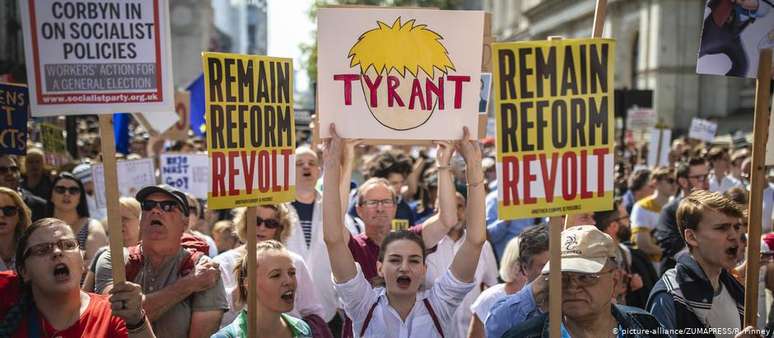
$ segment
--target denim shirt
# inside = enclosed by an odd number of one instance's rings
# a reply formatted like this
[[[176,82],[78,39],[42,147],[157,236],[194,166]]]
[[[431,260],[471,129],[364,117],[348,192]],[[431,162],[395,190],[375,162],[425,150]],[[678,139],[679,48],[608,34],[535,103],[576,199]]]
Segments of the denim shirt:
[[[489,314],[485,320],[486,338],[500,338],[510,329],[528,320],[541,314],[542,312],[537,305],[534,299],[532,289],[532,283],[529,283],[516,293],[505,297],[495,302],[492,306]]]

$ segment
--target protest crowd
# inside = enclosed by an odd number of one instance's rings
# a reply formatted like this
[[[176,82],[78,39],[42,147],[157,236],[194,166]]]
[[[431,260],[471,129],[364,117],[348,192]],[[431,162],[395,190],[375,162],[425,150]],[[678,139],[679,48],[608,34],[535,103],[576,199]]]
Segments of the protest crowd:
[[[51,61],[46,49],[33,48],[34,62],[61,62],[55,67],[77,66],[42,83],[33,75],[14,85],[0,83],[0,121],[26,135],[23,143],[10,150],[0,146],[0,338],[53,337],[140,337],[489,338],[560,337],[772,337],[774,333],[774,168],[762,180],[755,146],[744,137],[700,139],[680,129],[657,144],[629,137],[613,117],[614,39],[593,38],[492,44],[488,73],[480,69],[484,14],[449,10],[444,20],[394,19],[358,26],[346,57],[331,63],[331,36],[340,39],[336,24],[355,25],[339,15],[375,15],[368,9],[320,8],[320,103],[306,133],[296,133],[292,60],[278,57],[202,52],[202,127],[186,125],[176,137],[154,130],[153,114],[163,114],[171,96],[153,101],[169,75],[164,62],[120,69],[160,72],[120,83],[127,86],[149,86],[137,106],[159,104],[147,112],[108,117],[87,109],[111,94],[84,92],[88,104],[53,103],[58,86],[88,83],[67,79],[83,60],[158,57],[166,41],[141,44],[160,35],[157,19],[142,18],[154,1],[135,1],[122,6],[108,2],[52,2],[53,19],[39,14],[39,20],[71,20],[78,32],[102,32],[124,42],[65,42],[65,60]],[[463,29],[476,39],[473,48],[460,36],[436,34],[457,22],[476,23]],[[496,131],[488,136],[479,115],[487,114],[490,84]],[[42,47],[60,43],[44,23]],[[759,270],[756,296],[745,290],[757,281],[745,275]],[[756,7],[744,13],[757,19],[766,15]],[[474,50],[472,57],[458,58],[460,48]],[[25,19],[41,7],[22,7]],[[150,20],[120,28],[123,20]],[[383,40],[402,45],[387,52]],[[31,110],[22,113],[11,116],[12,106]],[[758,313],[744,313],[752,300]],[[23,115],[22,128],[10,121]],[[107,21],[102,23],[77,23],[82,19]],[[73,141],[65,147],[64,128]]]
[[[524,337],[541,335],[546,318],[549,227],[565,225],[563,217],[502,220],[497,215],[497,184],[493,140],[436,141],[434,146],[372,146],[336,136],[320,145],[299,144],[295,152],[296,189],[294,202],[257,206],[259,332],[287,329],[294,337],[413,336],[419,332],[447,337]],[[2,291],[0,336],[29,337],[30,306],[39,308],[43,333],[103,332],[109,336],[230,337],[245,331],[246,263],[246,208],[209,210],[205,201],[165,184],[151,185],[120,199],[121,225],[128,282],[113,285],[105,210],[96,206],[91,167],[98,158],[85,157],[55,168],[45,162],[38,144],[30,144],[26,156],[0,155],[0,208]],[[577,241],[580,253],[562,259],[563,289],[565,324],[572,336],[598,336],[607,327],[633,328],[740,327],[744,277],[750,144],[707,144],[682,137],[674,140],[668,165],[648,168],[636,146],[618,149],[629,154],[618,158],[614,209],[570,216],[561,240]],[[774,185],[766,183],[763,205],[760,290],[774,290],[774,235],[771,231]],[[76,314],[84,296],[94,303],[81,312],[96,316],[83,331],[65,326],[75,318],[60,310],[49,314],[45,304],[71,303]],[[123,158],[151,158],[142,126],[133,125],[132,151]],[[166,150],[182,153],[204,152],[203,142],[170,142]],[[762,298],[758,318],[761,329],[774,326],[774,314]]]

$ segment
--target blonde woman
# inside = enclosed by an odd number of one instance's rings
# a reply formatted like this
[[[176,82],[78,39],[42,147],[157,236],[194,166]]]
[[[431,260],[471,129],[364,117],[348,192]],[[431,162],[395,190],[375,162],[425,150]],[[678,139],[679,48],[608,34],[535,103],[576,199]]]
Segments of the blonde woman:
[[[291,254],[281,243],[275,240],[265,240],[256,245],[256,281],[257,315],[249,314],[245,308],[241,310],[233,322],[216,333],[212,338],[242,338],[247,337],[248,321],[252,320],[257,322],[258,338],[263,336],[294,338],[312,338],[312,332],[310,327],[306,322],[287,313],[293,309],[297,286],[296,271]],[[234,295],[236,304],[244,308],[248,295],[248,260],[245,252],[238,258],[233,277],[238,281],[238,288]]]
[[[290,237],[291,224],[290,213],[284,204],[278,205],[262,205],[256,207],[257,223],[256,235],[258,244],[270,240],[284,243]],[[306,318],[310,316],[317,316],[322,319],[322,310],[311,277],[303,260],[298,254],[288,251],[289,255],[293,261],[296,271],[298,286],[293,309],[290,313],[299,318]],[[234,276],[233,271],[238,265],[239,258],[245,255],[246,244],[244,244],[236,248],[225,252],[213,258],[219,265],[224,286],[229,304],[229,311],[224,314],[221,324],[221,328],[230,323],[235,319],[242,307],[233,300],[236,295],[238,283]],[[237,208],[234,222],[237,235],[243,243],[247,242],[246,213],[246,208]]]
[[[0,271],[13,270],[15,267],[15,257],[16,245],[22,233],[31,223],[31,214],[29,209],[23,201],[21,196],[16,192],[10,189],[4,187],[0,187]]]

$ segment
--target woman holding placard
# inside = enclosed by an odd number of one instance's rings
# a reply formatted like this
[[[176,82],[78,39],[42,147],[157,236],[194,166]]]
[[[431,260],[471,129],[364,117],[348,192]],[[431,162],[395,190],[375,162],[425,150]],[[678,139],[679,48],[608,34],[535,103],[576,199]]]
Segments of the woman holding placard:
[[[281,243],[275,240],[265,240],[256,245],[256,279],[257,315],[249,315],[246,309],[241,310],[233,322],[216,333],[212,338],[240,338],[247,337],[248,332],[248,321],[253,320],[257,322],[257,329],[260,337],[267,333],[272,337],[303,338],[312,338],[312,332],[310,326],[304,321],[288,314],[294,308],[295,294],[297,283],[295,266],[290,254]],[[235,292],[234,299],[235,304],[243,305],[246,301],[248,294],[248,261],[245,250],[237,260],[234,276],[238,283],[238,288]]]
[[[340,203],[341,158],[343,142],[331,124],[331,138],[326,140],[324,152],[324,238],[328,251],[336,290],[347,316],[353,320],[354,337],[375,337],[394,336],[417,337],[445,337],[452,329],[454,312],[468,292],[475,287],[474,276],[481,250],[486,240],[485,221],[485,195],[483,171],[481,165],[481,151],[476,141],[470,141],[469,131],[464,127],[464,138],[456,143],[456,149],[467,163],[468,195],[466,214],[468,220],[467,235],[447,272],[429,290],[419,291],[426,274],[425,245],[421,237],[409,231],[396,231],[389,234],[382,241],[378,257],[377,272],[384,280],[385,287],[373,288],[364,276],[362,271],[356,263],[348,246],[349,233],[343,223],[344,215]],[[395,191],[385,185],[362,192],[364,196],[359,196],[359,203],[371,207],[385,216],[394,213]]]
[[[15,259],[14,255],[17,243],[21,234],[31,222],[30,210],[23,201],[21,196],[16,192],[10,189],[4,187],[0,187],[0,271],[11,270],[15,269]]]
[[[277,205],[262,205],[256,207],[257,222],[256,237],[259,244],[265,241],[273,240],[284,244],[291,235],[291,226],[293,222],[286,204]],[[298,254],[288,251],[288,255],[294,263],[298,288],[296,294],[293,308],[290,313],[301,318],[308,319],[311,315],[322,319],[322,308],[318,299],[315,287],[303,258]],[[215,257],[214,261],[218,263],[221,271],[221,276],[226,292],[230,310],[223,315],[221,325],[226,326],[238,315],[242,305],[235,301],[238,290],[238,283],[234,276],[233,271],[238,265],[239,258],[245,255],[246,245],[242,245],[234,249],[225,252]],[[236,213],[234,220],[237,235],[243,243],[247,243],[247,232],[246,207],[235,209]]]
[[[48,216],[62,220],[69,225],[75,234],[80,248],[85,253],[84,258],[86,264],[89,264],[95,255],[98,249],[108,244],[108,240],[104,228],[99,221],[89,217],[89,212],[84,187],[81,181],[70,173],[66,172],[61,172],[54,180],[52,185],[51,198],[48,202],[47,211]]]

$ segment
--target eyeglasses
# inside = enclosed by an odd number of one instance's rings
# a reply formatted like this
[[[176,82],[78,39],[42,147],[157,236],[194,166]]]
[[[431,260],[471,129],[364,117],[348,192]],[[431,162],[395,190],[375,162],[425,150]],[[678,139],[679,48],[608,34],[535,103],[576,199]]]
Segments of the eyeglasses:
[[[18,166],[0,166],[0,175],[4,175],[10,173],[8,172],[14,173],[18,173],[20,170]]]
[[[171,212],[177,206],[177,202],[169,200],[165,201],[146,200],[142,202],[141,207],[143,211],[151,211],[158,206],[162,211],[167,212]]]
[[[71,251],[76,250],[79,246],[78,242],[74,239],[60,239],[59,241],[55,242],[42,243],[31,246],[27,249],[24,255],[24,260],[30,256],[35,256],[39,257],[51,254],[53,252],[54,246],[58,247],[61,251]]]
[[[11,217],[17,215],[19,211],[19,208],[15,206],[6,206],[4,207],[0,207],[0,211],[2,211],[2,214],[7,217]]]
[[[694,179],[700,182],[703,182],[707,180],[709,175],[707,174],[703,174],[705,175],[692,175],[687,177],[690,179]]]
[[[79,187],[71,187],[59,186],[55,186],[53,190],[57,193],[60,194],[65,194],[65,192],[69,193],[71,195],[76,195],[80,193],[81,191]]]
[[[590,287],[597,284],[602,275],[611,273],[616,270],[611,270],[604,272],[587,274],[581,273],[562,273],[562,287],[564,288],[570,286],[570,281],[574,280],[579,287]],[[544,279],[548,280],[550,276],[545,276]]]
[[[374,208],[380,205],[384,206],[385,207],[391,207],[395,205],[395,201],[392,199],[384,199],[382,200],[366,200],[362,202],[362,205],[369,208]]]
[[[263,224],[266,228],[271,229],[276,229],[281,227],[282,226],[278,220],[270,218],[268,219],[264,219],[260,217],[256,217],[256,225],[260,225]]]

